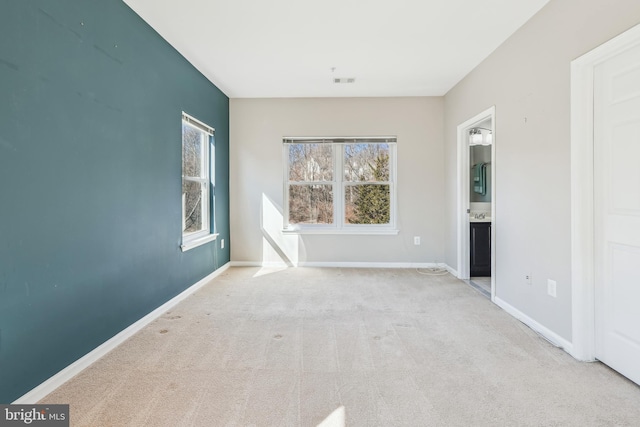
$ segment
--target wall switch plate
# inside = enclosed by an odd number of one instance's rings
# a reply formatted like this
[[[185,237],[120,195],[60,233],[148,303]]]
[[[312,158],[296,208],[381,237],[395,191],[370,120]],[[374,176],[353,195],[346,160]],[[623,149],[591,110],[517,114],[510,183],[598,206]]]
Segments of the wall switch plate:
[[[525,282],[527,285],[531,285],[532,283],[532,275],[530,274],[525,274]]]
[[[547,289],[548,295],[552,296],[553,297],[557,297],[557,293],[556,292],[557,288],[557,284],[555,280],[548,279],[547,284]]]
[[[221,249],[224,249],[225,244],[224,239],[221,239]]]
[[[421,240],[420,236],[414,236],[414,245],[419,245],[421,244]]]

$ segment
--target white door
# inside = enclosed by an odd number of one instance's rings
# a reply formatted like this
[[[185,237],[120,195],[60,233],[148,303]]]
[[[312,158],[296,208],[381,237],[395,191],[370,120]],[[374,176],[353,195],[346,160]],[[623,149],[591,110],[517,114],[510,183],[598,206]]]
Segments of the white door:
[[[615,56],[596,67],[594,71],[594,138],[595,264],[595,288],[596,358],[640,385],[640,45]]]

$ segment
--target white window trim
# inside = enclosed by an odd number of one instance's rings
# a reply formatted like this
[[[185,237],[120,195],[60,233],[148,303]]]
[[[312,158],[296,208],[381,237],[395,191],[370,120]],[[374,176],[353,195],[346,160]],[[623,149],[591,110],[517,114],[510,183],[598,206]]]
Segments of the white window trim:
[[[283,234],[312,234],[378,235],[396,235],[400,232],[397,227],[397,136],[381,136],[377,137],[283,137],[284,186],[283,193],[284,206],[283,225]],[[346,224],[343,217],[345,186],[353,184],[344,180],[342,175],[344,158],[343,146],[355,143],[389,143],[390,169],[390,181],[369,183],[367,184],[383,185],[388,184],[390,188],[390,224]],[[333,164],[334,172],[332,181],[320,182],[318,184],[332,185],[334,197],[334,224],[288,224],[289,212],[289,161],[287,143],[308,143],[316,141],[329,144],[334,147],[333,156]],[[341,187],[338,195],[335,189]]]
[[[189,115],[183,111],[181,123],[194,128],[208,135],[207,141],[204,144],[203,154],[205,175],[201,178],[182,175],[181,179],[189,181],[198,182],[206,184],[206,195],[203,200],[208,204],[203,215],[203,223],[206,224],[206,229],[190,233],[182,233],[182,243],[180,247],[183,252],[210,242],[217,239],[218,234],[211,231],[211,212],[212,208],[211,204],[212,180],[212,171],[214,160],[211,154],[210,148],[211,140],[215,133],[215,129]],[[183,223],[184,225],[184,211],[182,211]]]
[[[346,235],[395,235],[399,234],[399,230],[396,228],[392,228],[387,225],[383,228],[373,228],[369,225],[362,225],[362,228],[355,229],[351,228],[338,229],[333,226],[326,228],[318,226],[318,229],[309,224],[309,226],[298,228],[286,228],[282,230],[283,234],[290,234],[294,235],[299,234],[322,235],[333,235],[337,234]]]
[[[219,235],[217,232],[212,234],[208,234],[202,237],[194,238],[187,240],[183,239],[183,243],[180,247],[183,252],[187,251],[196,247],[203,245],[212,241],[216,240]]]

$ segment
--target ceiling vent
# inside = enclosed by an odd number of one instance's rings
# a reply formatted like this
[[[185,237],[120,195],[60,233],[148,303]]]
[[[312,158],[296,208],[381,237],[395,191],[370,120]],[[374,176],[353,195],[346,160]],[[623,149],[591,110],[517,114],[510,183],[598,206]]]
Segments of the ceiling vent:
[[[351,84],[355,83],[355,78],[334,78],[334,83],[339,84]]]

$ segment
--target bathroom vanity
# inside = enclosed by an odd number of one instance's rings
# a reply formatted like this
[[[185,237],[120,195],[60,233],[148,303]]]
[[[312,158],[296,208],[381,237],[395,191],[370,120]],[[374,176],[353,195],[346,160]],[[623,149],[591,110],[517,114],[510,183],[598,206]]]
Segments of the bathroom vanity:
[[[491,219],[483,216],[482,218],[470,218],[470,277],[491,277]]]

